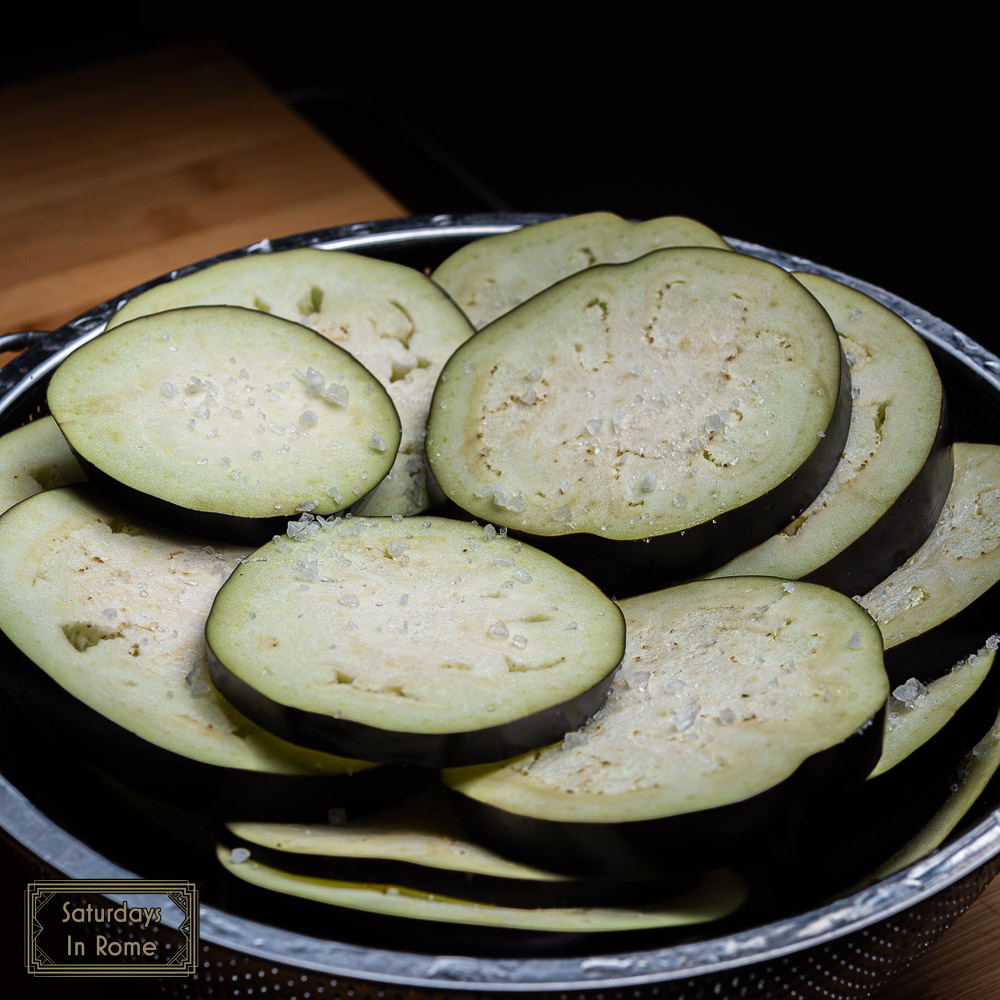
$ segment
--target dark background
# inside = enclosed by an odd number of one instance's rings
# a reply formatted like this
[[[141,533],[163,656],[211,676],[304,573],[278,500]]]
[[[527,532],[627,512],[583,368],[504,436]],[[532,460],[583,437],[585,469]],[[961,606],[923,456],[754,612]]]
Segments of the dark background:
[[[450,16],[436,10],[346,9],[341,5],[295,4],[282,8],[166,9],[66,24],[64,14],[19,35],[0,72],[0,82],[15,82],[167,44],[208,36],[232,51],[415,214],[498,209],[573,213],[601,209],[636,218],[689,214],[722,233],[804,256],[888,288],[997,348],[992,306],[994,132],[986,28],[935,12],[935,22],[878,22],[835,8],[737,13],[707,7],[697,15],[567,7],[554,15],[524,8],[456,8]]]

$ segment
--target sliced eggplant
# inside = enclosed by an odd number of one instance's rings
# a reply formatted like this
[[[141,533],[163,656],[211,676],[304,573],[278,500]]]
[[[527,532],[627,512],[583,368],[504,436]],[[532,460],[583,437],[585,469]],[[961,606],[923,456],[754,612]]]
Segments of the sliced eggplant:
[[[228,823],[225,844],[235,851],[242,847],[255,861],[289,873],[350,882],[404,885],[411,889],[478,902],[519,907],[543,907],[622,904],[661,899],[693,887],[703,874],[692,871],[673,878],[620,880],[574,878],[511,861],[468,839],[443,798],[432,791],[427,792],[365,818],[353,820],[332,819],[330,824]]]
[[[706,861],[727,864],[768,853],[775,838],[796,837],[798,813],[812,797],[833,798],[860,784],[878,759],[882,741],[881,722],[888,689],[877,627],[849,598],[818,586],[760,578],[734,578],[693,583],[620,602],[628,627],[627,651],[605,706],[577,732],[568,733],[561,743],[502,764],[448,770],[444,773],[477,837],[504,853],[557,870],[616,875],[669,870]]]
[[[889,702],[882,755],[869,780],[876,779],[902,765],[926,775],[928,751],[943,760],[954,759],[948,747],[939,737],[947,732],[962,745],[967,745],[968,733],[982,731],[995,716],[1000,700],[1000,671],[993,672],[998,637],[992,636],[979,652],[959,662],[948,672],[925,685],[913,678],[896,687]]]
[[[846,364],[830,319],[812,295],[787,273],[762,261],[715,249],[669,249],[627,264],[598,266],[565,280],[483,330],[454,353],[439,380],[429,421],[427,445],[431,468],[446,495],[462,509],[526,534],[618,595],[659,586],[667,579],[708,570],[787,524],[817,495],[840,458],[850,419],[850,390]]]
[[[7,653],[1,683],[5,692],[42,726],[69,739],[90,760],[124,782],[164,798],[216,812],[268,817],[325,815],[327,809],[379,798],[388,773],[357,760],[347,760],[294,746],[261,730],[219,697],[208,678],[204,626],[216,589],[248,550],[165,532],[111,507],[80,486],[42,492],[21,502],[0,518],[0,623]]]
[[[590,935],[687,927],[722,919],[736,911],[747,899],[744,880],[730,871],[718,870],[708,873],[695,888],[658,902],[631,907],[573,907],[521,908],[491,905],[418,891],[405,885],[367,884],[322,879],[286,872],[258,862],[221,844],[216,852],[220,862],[230,874],[250,884],[290,897],[376,915],[407,920],[403,929],[409,946],[441,946],[442,924],[457,925],[447,931],[449,948],[471,944],[479,946],[505,931],[522,931]],[[438,928],[420,926],[421,920],[433,922]]]
[[[912,555],[932,531],[951,486],[953,467],[942,386],[927,346],[906,322],[864,294],[825,277],[797,273],[798,280],[815,295],[833,319],[851,368],[852,410],[850,429],[843,455],[832,476],[813,503],[780,532],[717,569],[710,576],[763,575],[817,582],[851,595],[868,591]]]
[[[578,725],[601,705],[624,648],[624,624],[619,609],[585,578],[541,552],[485,527],[437,518],[350,518],[292,523],[293,538],[281,536],[265,546],[235,572],[218,595],[206,626],[214,682],[225,696],[264,727],[298,743],[370,760],[408,762],[429,766],[499,759],[550,742]]]
[[[868,884],[888,877],[915,863],[939,847],[973,808],[989,784],[994,780],[1000,766],[1000,715],[988,732],[970,751],[959,765],[957,779],[948,798],[925,825],[863,882]]]
[[[396,264],[343,252],[302,249],[283,252],[256,254],[226,261],[155,287],[126,302],[109,323],[109,328],[143,315],[186,306],[218,304],[252,308],[304,324],[350,352],[377,377],[391,397],[401,419],[402,441],[390,473],[363,501],[363,510],[370,515],[415,514],[441,499],[430,496],[424,447],[427,413],[434,385],[446,358],[474,332],[465,317],[435,285],[420,272]]]
[[[564,277],[601,263],[617,263],[632,260],[654,250],[676,246],[705,246],[728,249],[728,244],[711,229],[689,218],[671,216],[633,224],[611,213],[599,212],[552,220],[504,234],[483,238],[465,245],[444,261],[430,277],[448,292],[478,330]]]
[[[384,477],[391,466],[400,441],[399,421],[393,404],[377,380],[348,353],[306,327],[263,313],[230,307],[211,306],[182,309],[140,318],[103,334],[78,349],[56,370],[48,390],[48,403],[57,423],[91,478],[129,503],[142,505],[162,521],[199,534],[260,543],[303,509],[327,515],[356,503]]]
[[[1000,574],[1000,446],[958,443],[954,447],[954,482],[933,533],[908,561],[857,601],[878,621],[886,649],[886,666],[895,687],[912,676],[923,682],[942,674],[972,646],[978,646],[998,630],[997,597]]]
[[[36,420],[22,427],[0,436],[0,514],[21,500],[43,490],[83,482],[86,478],[54,420],[49,416]]]
[[[756,876],[761,882],[782,883],[782,894],[793,897],[806,894],[815,901],[843,890],[898,849],[941,808],[954,781],[956,765],[977,737],[992,725],[1000,705],[1000,674],[993,670],[994,650],[986,647],[925,687],[912,680],[896,688],[889,701],[882,756],[874,770],[847,806],[835,800],[815,799],[806,823],[821,835],[799,844],[782,859],[773,872]],[[804,885],[794,872],[814,863],[818,855],[826,860],[811,884]]]

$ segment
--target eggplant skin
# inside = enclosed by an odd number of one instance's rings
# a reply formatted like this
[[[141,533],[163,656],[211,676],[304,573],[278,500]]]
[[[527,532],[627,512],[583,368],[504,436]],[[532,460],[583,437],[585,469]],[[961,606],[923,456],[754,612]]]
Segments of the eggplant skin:
[[[925,682],[937,677],[998,631],[996,611],[1000,580],[1000,446],[958,442],[953,445],[954,480],[934,530],[918,550],[886,578],[856,601],[873,615],[884,635],[886,668],[894,687],[912,677]]]
[[[557,871],[580,874],[633,876],[713,863],[739,865],[779,856],[789,838],[809,838],[817,833],[802,821],[813,799],[846,803],[880,759],[888,683],[882,665],[881,637],[873,621],[849,598],[827,589],[763,578],[727,578],[699,581],[620,602],[630,632],[625,656],[606,705],[587,725],[557,745],[501,764],[445,771],[444,782],[461,796],[455,805],[477,836],[496,850]]]
[[[802,579],[827,586],[849,595],[867,592],[915,552],[932,531],[951,487],[954,465],[945,404],[942,399],[942,415],[939,434],[921,471],[884,517],[850,546],[825,564]]]
[[[548,880],[494,876],[471,871],[452,870],[414,862],[382,858],[363,858],[295,853],[250,842],[230,834],[221,843],[230,850],[244,848],[261,864],[292,874],[348,882],[404,885],[410,889],[492,905],[532,908],[577,906],[618,905],[656,900],[693,888],[703,873],[692,869],[656,878],[627,879],[560,878]]]
[[[755,500],[708,518],[680,532],[638,539],[618,540],[592,534],[575,534],[546,537],[511,531],[593,579],[606,592],[620,599],[638,595],[719,567],[739,552],[773,535],[789,523],[788,511],[799,513],[816,497],[837,465],[847,438],[850,422],[850,375],[846,361],[842,359],[838,402],[828,429],[808,459],[785,481]]]
[[[939,676],[956,662],[971,643],[985,640],[998,629],[997,607],[1000,602],[1000,582],[997,582],[955,614],[927,631],[915,635],[885,650],[885,666],[893,685],[904,683],[908,678],[913,677],[926,682]]]
[[[850,374],[833,325],[815,298],[788,273],[724,250],[699,248],[659,250],[630,263],[599,265],[565,279],[483,329],[453,354],[436,387],[426,442],[429,463],[446,497],[472,515],[501,524],[584,572],[609,593],[628,596],[713,569],[789,524],[820,492],[840,460],[851,422]]]
[[[122,727],[71,695],[22,653],[4,634],[0,632],[0,659],[5,665],[0,674],[0,691],[27,719],[30,725],[57,735],[67,752],[78,755],[84,747],[88,762],[130,787],[172,804],[198,810],[222,818],[324,822],[331,808],[344,808],[351,814],[366,813],[412,788],[415,776],[412,770],[387,767],[368,768],[345,774],[276,773],[210,764],[161,747]]]
[[[108,495],[181,531],[259,543],[275,533],[278,524],[305,509],[331,515],[359,502],[386,476],[397,453],[401,434],[398,412],[379,381],[350,354],[307,327],[253,310],[222,306],[194,306],[137,318],[92,339],[71,353],[53,374],[46,396],[51,412],[79,462]]]
[[[261,548],[237,568],[217,594],[205,627],[213,683],[233,705],[272,733],[295,734],[293,743],[368,760],[433,767],[498,760],[553,742],[580,725],[601,706],[626,645],[622,611],[588,579],[544,553],[482,526],[420,515],[412,518],[347,518],[305,520]]]
[[[237,861],[228,846],[218,845],[216,856],[229,875],[226,887],[229,906],[243,914],[315,935],[317,927],[327,928],[338,940],[368,944],[376,938],[382,947],[440,953],[443,935],[451,954],[485,955],[511,953],[591,953],[596,948],[661,947],[675,935],[689,934],[693,926],[712,923],[717,929],[747,901],[746,882],[737,874],[724,868],[707,871],[692,889],[635,907],[501,907],[423,893],[405,886],[326,880],[293,873],[257,863],[253,858]]]
[[[922,544],[934,527],[951,485],[951,425],[946,395],[929,348],[903,318],[857,290],[818,275],[798,273],[794,276],[827,308],[851,368],[852,408],[849,434],[841,461],[817,498],[786,528],[712,572],[712,576],[765,575],[816,582],[850,595],[866,592],[900,565]]]
[[[604,702],[613,677],[609,675],[575,697],[537,713],[499,725],[474,730],[446,733],[428,733],[393,731],[343,718],[334,720],[329,716],[279,704],[259,692],[226,668],[210,648],[209,669],[214,686],[246,716],[271,733],[293,743],[325,752],[385,763],[414,764],[428,769],[503,760],[550,742],[560,734],[579,728]]]
[[[618,822],[612,814],[602,823],[559,821],[517,814],[455,792],[454,808],[475,838],[528,863],[566,874],[610,878],[653,878],[678,875],[711,865],[726,865],[742,871],[773,864],[786,856],[794,843],[822,839],[823,825],[804,822],[815,796],[848,811],[860,785],[860,776],[872,767],[881,747],[884,716],[880,713],[845,742],[804,763],[792,777],[783,783],[738,802],[682,815],[646,820]]]

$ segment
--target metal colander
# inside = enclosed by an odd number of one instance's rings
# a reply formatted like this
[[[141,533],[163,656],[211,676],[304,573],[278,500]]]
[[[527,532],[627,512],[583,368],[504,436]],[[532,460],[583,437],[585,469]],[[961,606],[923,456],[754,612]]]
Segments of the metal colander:
[[[976,899],[1000,868],[1000,788],[995,780],[972,815],[943,848],[909,869],[851,896],[789,918],[712,937],[632,951],[538,957],[448,954],[448,930],[441,929],[441,955],[347,943],[319,928],[313,937],[228,912],[206,891],[200,916],[201,962],[195,976],[144,981],[164,993],[183,997],[378,998],[464,997],[513,993],[571,998],[667,997],[682,1000],[709,998],[821,997],[848,1000],[870,996],[930,947]],[[160,877],[173,848],[150,830],[147,849],[136,848],[133,824],[130,854],[115,831],[113,794],[95,776],[53,765],[52,753],[26,752],[25,742],[35,738],[12,705],[0,703],[0,839],[13,874],[24,879]],[[28,348],[0,371],[0,433],[20,426],[44,412],[44,391],[50,374],[68,352],[100,332],[121,301],[145,288],[230,257],[306,246],[354,250],[421,268],[431,268],[465,241],[545,219],[537,215],[442,216],[352,225],[262,243],[189,266],[102,304],[55,332],[0,336],[0,350]],[[738,248],[790,269],[815,271],[854,286],[905,317],[926,339],[938,362],[960,432],[977,441],[1000,441],[1000,360],[947,324],[883,290],[804,260],[732,240]],[[72,797],[93,784],[108,809],[72,808]],[[162,954],[179,945],[163,927],[155,927]],[[128,924],[89,928],[111,936],[129,934]],[[196,878],[184,869],[170,875]],[[181,866],[192,856],[181,851]]]

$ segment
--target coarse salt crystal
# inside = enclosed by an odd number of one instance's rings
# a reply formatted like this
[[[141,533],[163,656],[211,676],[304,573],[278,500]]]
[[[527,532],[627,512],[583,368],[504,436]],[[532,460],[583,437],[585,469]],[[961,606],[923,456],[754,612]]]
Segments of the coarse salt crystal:
[[[911,677],[907,681],[895,688],[892,692],[893,698],[902,703],[909,709],[915,708],[921,699],[926,696],[928,688],[916,678]]]
[[[349,401],[349,389],[345,386],[337,384],[331,384],[322,393],[322,397],[329,402],[343,407],[348,405]]]

